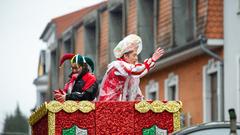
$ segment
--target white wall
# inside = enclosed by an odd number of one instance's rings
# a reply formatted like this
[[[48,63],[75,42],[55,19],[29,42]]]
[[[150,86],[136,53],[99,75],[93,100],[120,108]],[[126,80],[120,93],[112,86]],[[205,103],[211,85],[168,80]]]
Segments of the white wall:
[[[229,120],[228,109],[231,108],[235,108],[235,109],[237,116],[239,122],[240,120],[240,70],[239,62],[240,54],[240,15],[236,15],[239,10],[239,2],[240,0],[224,0],[224,60],[225,66],[224,73],[225,77],[224,84],[224,91],[225,97],[224,95],[225,101],[225,120]]]
[[[37,107],[41,105],[44,101],[41,100],[41,93],[43,92],[47,92],[48,88],[48,76],[47,75],[43,75],[45,76],[38,77],[38,82],[35,84],[37,88],[37,92],[36,90],[37,94],[36,107],[37,105]]]

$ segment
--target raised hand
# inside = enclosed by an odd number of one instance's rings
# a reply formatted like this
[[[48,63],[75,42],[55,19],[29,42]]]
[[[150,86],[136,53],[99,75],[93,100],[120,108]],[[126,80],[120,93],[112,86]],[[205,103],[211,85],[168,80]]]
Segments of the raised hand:
[[[157,61],[162,55],[163,57],[164,52],[165,53],[164,49],[163,49],[159,47],[154,53],[152,56],[152,60],[155,61]]]

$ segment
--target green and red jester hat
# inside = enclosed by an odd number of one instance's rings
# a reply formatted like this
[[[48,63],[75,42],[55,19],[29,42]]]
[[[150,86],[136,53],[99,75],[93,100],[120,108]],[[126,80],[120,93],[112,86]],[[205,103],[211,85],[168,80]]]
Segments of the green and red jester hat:
[[[94,63],[92,59],[86,56],[81,56],[80,54],[76,54],[68,53],[67,54],[63,54],[65,55],[61,58],[60,63],[60,67],[61,67],[65,60],[70,60],[71,64],[74,63],[75,63],[80,66],[83,66],[83,64],[87,64],[91,69],[92,73],[94,70]]]

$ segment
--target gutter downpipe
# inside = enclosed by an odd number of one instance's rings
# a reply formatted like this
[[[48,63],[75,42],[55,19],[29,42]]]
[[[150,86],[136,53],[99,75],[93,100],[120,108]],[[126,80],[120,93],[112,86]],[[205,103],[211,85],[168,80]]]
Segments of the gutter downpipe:
[[[207,41],[208,40],[205,35],[201,35],[199,36],[200,42],[200,46],[201,48],[204,52],[220,62],[220,66],[222,71],[221,72],[221,77],[222,75],[221,82],[221,94],[220,98],[222,99],[220,104],[222,113],[221,114],[220,118],[222,118],[219,120],[224,121],[224,60],[217,54],[213,52],[209,49],[206,47]]]

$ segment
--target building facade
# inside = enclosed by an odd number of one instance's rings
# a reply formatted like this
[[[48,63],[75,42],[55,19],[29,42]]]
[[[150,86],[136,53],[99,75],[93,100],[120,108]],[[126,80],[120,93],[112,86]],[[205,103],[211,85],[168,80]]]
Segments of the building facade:
[[[229,1],[225,0],[224,3],[224,55],[224,74],[224,88],[225,90],[224,95],[225,103],[225,114],[227,114],[228,114],[228,109],[233,108],[235,109],[237,116],[238,121],[240,121],[240,69],[240,39],[238,36],[240,33],[240,2],[239,0],[235,0]],[[229,116],[225,115],[225,119],[229,121]]]
[[[76,31],[72,31],[73,26],[81,22],[83,17],[95,9],[96,9],[104,3],[100,3],[89,7],[87,7],[78,11],[67,14],[53,19],[48,23],[40,37],[40,39],[46,43],[47,49],[43,51],[41,51],[39,60],[38,71],[38,75],[34,82],[37,88],[37,101],[36,106],[38,106],[45,101],[49,101],[53,99],[52,90],[58,89],[63,87],[68,78],[69,70],[63,70],[66,68],[59,67],[59,60],[63,53],[74,53],[75,49],[75,42],[78,43],[75,37]],[[69,67],[69,64],[66,64],[65,67]],[[78,47],[76,45],[76,50]]]
[[[91,57],[95,60],[96,69],[95,73],[100,83],[107,68],[107,66],[114,58],[112,51],[119,41],[125,36],[132,33],[137,34],[142,37],[143,43],[143,49],[139,57],[140,62],[151,56],[156,48],[161,47],[165,49],[166,53],[156,64],[155,68],[149,74],[142,78],[140,86],[143,93],[147,99],[156,100],[154,99],[165,100],[181,100],[183,103],[183,125],[188,126],[204,122],[224,120],[223,70],[223,46],[224,42],[223,25],[223,0],[117,0],[109,0],[96,5],[92,6],[90,10],[79,16],[67,26],[63,24],[57,23],[56,19],[50,22],[51,26],[47,26],[41,37],[48,45],[51,40],[47,33],[52,33],[55,38],[54,43],[48,47],[49,55],[47,59],[50,59],[50,66],[48,70],[49,82],[48,91],[63,87],[68,78],[70,67],[69,63],[65,63],[63,68],[58,68],[59,62],[59,58],[65,53],[77,53]],[[62,20],[69,20],[69,14],[59,18],[66,18]],[[64,26],[65,29],[57,30]],[[81,9],[81,13],[87,9]],[[199,37],[204,37],[208,40],[205,40]]]

